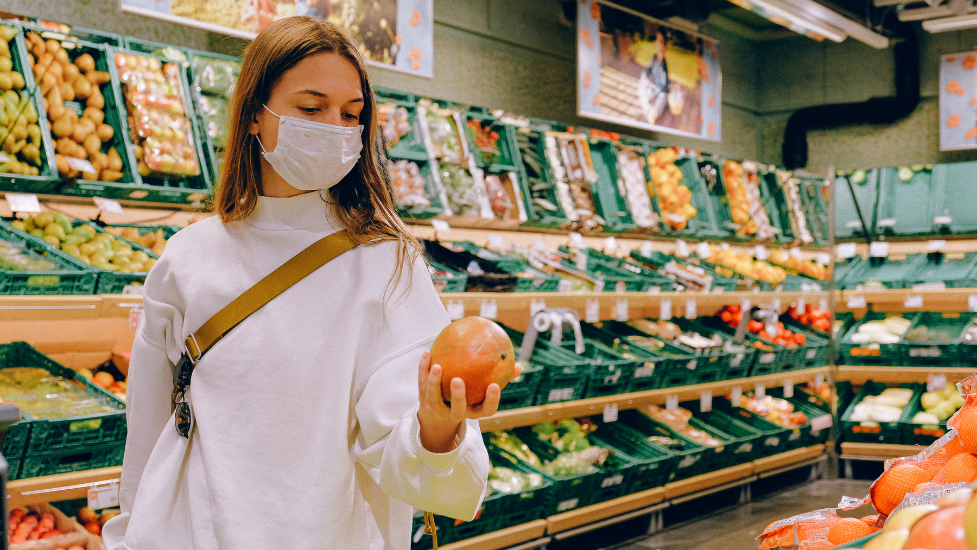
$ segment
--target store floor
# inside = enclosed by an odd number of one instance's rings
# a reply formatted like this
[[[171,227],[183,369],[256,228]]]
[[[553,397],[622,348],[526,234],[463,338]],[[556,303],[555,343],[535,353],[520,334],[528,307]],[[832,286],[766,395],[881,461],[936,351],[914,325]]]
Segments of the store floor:
[[[776,492],[747,504],[729,508],[713,515],[700,518],[668,528],[664,531],[642,540],[633,541],[612,548],[619,550],[756,550],[759,544],[756,538],[769,523],[792,515],[818,509],[835,507],[843,495],[864,497],[867,493],[872,481],[835,479],[817,481],[796,486],[785,491]],[[873,513],[868,506],[850,514],[859,517]]]

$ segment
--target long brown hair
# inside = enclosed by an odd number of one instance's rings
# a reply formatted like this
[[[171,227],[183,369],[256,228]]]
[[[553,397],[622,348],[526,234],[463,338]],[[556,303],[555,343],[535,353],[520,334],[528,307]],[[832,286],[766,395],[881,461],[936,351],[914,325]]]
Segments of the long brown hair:
[[[282,75],[306,57],[318,53],[336,53],[349,60],[359,72],[364,103],[361,113],[363,148],[359,162],[345,178],[329,190],[330,206],[338,221],[356,244],[375,244],[386,241],[400,242],[395,274],[390,283],[395,286],[408,261],[413,262],[419,252],[419,244],[397,214],[384,176],[386,155],[377,126],[375,99],[366,66],[354,40],[342,30],[324,20],[305,16],[295,16],[278,20],[266,27],[247,48],[228,114],[230,125],[219,185],[215,199],[215,211],[225,223],[244,219],[255,209],[260,191],[260,148],[248,129]]]

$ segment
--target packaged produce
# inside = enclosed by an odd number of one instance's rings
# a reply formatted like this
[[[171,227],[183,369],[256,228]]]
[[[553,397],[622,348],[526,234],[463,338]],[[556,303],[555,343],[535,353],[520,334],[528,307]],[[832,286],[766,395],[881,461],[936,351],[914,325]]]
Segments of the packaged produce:
[[[544,464],[542,470],[553,477],[564,477],[595,472],[611,455],[611,451],[602,447],[592,446],[586,435],[596,429],[596,425],[588,419],[584,418],[579,420],[569,419],[538,424],[531,429],[541,441],[547,442],[562,452],[555,459]]]
[[[632,218],[638,227],[645,228],[652,228],[658,225],[659,219],[652,210],[650,198],[648,193],[649,185],[645,178],[644,165],[645,161],[642,156],[630,148],[622,148],[617,155],[617,169],[619,176],[618,185],[620,194],[626,198]]]
[[[514,494],[532,490],[543,485],[544,481],[541,475],[537,473],[524,473],[508,468],[495,466],[489,471],[488,482],[488,486],[490,494],[495,493]]]
[[[240,62],[231,60],[214,58],[203,55],[195,55],[191,64],[195,76],[194,84],[202,94],[229,99],[233,93],[241,66]],[[168,58],[175,59],[169,55],[163,55]]]
[[[396,204],[407,207],[430,207],[431,203],[427,196],[426,180],[415,162],[405,160],[395,161],[389,160],[388,165],[393,195]]]
[[[665,222],[673,229],[682,230],[687,228],[689,220],[695,217],[698,212],[692,204],[692,193],[688,186],[680,183],[685,179],[682,171],[675,163],[677,159],[677,152],[672,148],[662,148],[647,157],[651,181],[649,185],[649,191],[652,196],[657,196],[660,210]]]
[[[60,269],[58,264],[24,248],[22,244],[0,240],[0,269],[11,271],[36,272],[55,271]]]
[[[814,241],[805,212],[805,207],[801,199],[800,180],[792,176],[791,172],[781,171],[776,171],[778,183],[783,190],[789,210],[789,217],[791,225],[792,233],[802,244],[809,244]]]
[[[198,109],[204,120],[206,131],[214,146],[219,149],[221,153],[226,144],[227,138],[226,132],[228,125],[227,118],[228,100],[214,96],[201,95],[197,101]]]
[[[0,160],[0,173],[38,176],[43,165],[42,150],[43,146],[37,111],[31,99],[31,94],[24,90],[25,82],[24,75],[14,69],[10,43],[17,34],[17,29],[0,24],[0,90],[4,90],[0,97],[0,153],[4,156]]]
[[[10,223],[15,227],[45,241],[68,254],[85,263],[106,271],[116,271],[129,273],[148,272],[157,261],[142,250],[134,250],[132,244],[107,232],[99,232],[92,225],[82,224],[74,227],[69,219],[62,213],[44,212]]]
[[[191,125],[186,114],[180,80],[181,69],[177,64],[130,53],[116,52],[114,58],[129,115],[129,126],[139,173],[145,177],[169,175],[186,177],[200,175],[200,167]]]
[[[739,406],[757,414],[769,421],[784,428],[792,429],[806,424],[809,420],[806,414],[800,411],[795,411],[794,405],[784,399],[767,396],[759,399],[751,394],[741,394],[739,403],[733,403],[734,406]],[[732,402],[732,394],[726,397]]]
[[[519,437],[509,431],[489,432],[488,437],[490,443],[512,454],[522,462],[538,469],[543,467],[542,461],[539,458]]]
[[[918,424],[938,424],[948,419],[964,404],[965,400],[956,385],[951,385],[940,391],[928,391],[922,394],[921,399],[921,405],[924,410],[917,413],[913,417],[911,422]]]
[[[747,330],[765,342],[772,343],[789,348],[793,348],[803,345],[807,342],[807,337],[803,334],[795,333],[785,328],[783,322],[765,323],[759,316],[759,311],[751,311],[751,317],[747,324]],[[719,314],[720,318],[732,328],[738,328],[743,318],[743,314],[741,306],[737,304],[732,304],[724,307]],[[755,348],[766,349],[760,342],[755,342]],[[770,334],[769,329],[774,329],[774,334]]]
[[[599,231],[606,222],[596,212],[596,207],[590,186],[598,177],[594,170],[589,145],[585,135],[557,132],[548,132],[544,138],[546,159],[553,171],[554,186],[557,200],[569,219],[585,231]]]
[[[748,254],[744,253],[738,254],[727,248],[709,246],[711,253],[708,261],[725,267],[743,276],[773,284],[778,284],[786,281],[787,273],[784,269],[761,260],[756,260]]]
[[[475,119],[469,119],[466,125],[476,149],[476,153],[484,165],[490,165],[498,163],[501,157],[498,142],[501,136],[494,129],[495,123],[491,121],[487,121],[483,122]]]
[[[731,160],[725,162],[723,166],[723,179],[731,213],[732,222],[740,227],[736,233],[740,235],[755,235],[758,230],[757,222],[751,217],[750,213],[753,203],[749,196],[744,177],[744,170],[740,164]]]
[[[651,418],[667,426],[684,437],[700,445],[711,447],[718,447],[724,445],[721,441],[700,430],[695,429],[688,424],[692,416],[692,412],[680,407],[672,411],[650,404],[639,407],[639,411]]]
[[[908,405],[912,397],[913,390],[902,388],[888,388],[878,395],[873,396],[869,395],[864,397],[861,402],[854,405],[849,419],[854,422],[895,422],[900,419],[904,408]]]
[[[777,521],[769,525],[757,539],[761,541],[760,550],[785,549],[810,550],[829,550],[877,532],[881,528],[875,526],[879,515],[870,515],[862,518],[842,517],[838,515],[836,509],[823,509],[797,515]]]
[[[868,321],[860,325],[856,333],[851,335],[851,341],[858,344],[867,343],[890,344],[898,343],[911,324],[910,320],[904,318],[897,314],[889,314],[884,320]]]
[[[778,229],[773,227],[771,223],[760,193],[760,182],[759,165],[754,161],[745,162],[740,165],[744,171],[742,177],[745,184],[746,196],[750,203],[749,210],[749,216],[756,225],[757,229],[755,235],[756,239],[767,240],[774,238],[779,233]]]
[[[377,113],[378,123],[383,134],[385,145],[388,150],[396,146],[403,137],[409,133],[411,129],[410,116],[407,108],[388,103],[377,103]]]
[[[115,410],[105,405],[104,401],[91,396],[87,393],[84,385],[79,382],[52,375],[44,368],[22,367],[0,369],[0,399],[6,402],[15,404],[25,412],[39,419],[59,418],[110,412]]]

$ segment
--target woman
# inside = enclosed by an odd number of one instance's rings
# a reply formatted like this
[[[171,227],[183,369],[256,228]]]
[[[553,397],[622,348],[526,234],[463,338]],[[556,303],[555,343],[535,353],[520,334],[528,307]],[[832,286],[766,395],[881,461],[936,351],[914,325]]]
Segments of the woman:
[[[408,549],[413,507],[466,520],[476,515],[490,466],[475,419],[495,413],[501,391],[493,384],[482,406],[467,409],[463,381],[452,380],[450,407],[440,397],[440,366],[429,366],[427,348],[449,321],[414,241],[395,213],[378,167],[384,156],[378,148],[374,100],[366,69],[354,42],[324,20],[292,16],[269,25],[247,49],[232,103],[229,135],[215,215],[174,235],[145,284],[145,312],[134,343],[128,389],[128,436],[121,488],[122,514],[105,525],[104,536],[108,549]],[[311,243],[344,228],[358,246],[315,271],[247,318],[212,347],[196,365],[186,398],[194,423],[187,439],[177,433],[169,406],[174,366],[184,351],[183,340],[224,306]]]

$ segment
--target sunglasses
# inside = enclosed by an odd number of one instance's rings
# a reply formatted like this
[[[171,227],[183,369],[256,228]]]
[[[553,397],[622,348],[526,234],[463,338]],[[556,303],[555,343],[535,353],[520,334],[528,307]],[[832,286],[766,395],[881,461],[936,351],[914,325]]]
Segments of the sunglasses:
[[[192,422],[192,418],[189,405],[185,400],[185,394],[190,384],[195,362],[188,354],[183,354],[177,366],[171,398],[171,407],[175,414],[175,427],[178,434],[184,438],[188,438],[189,433]]]

